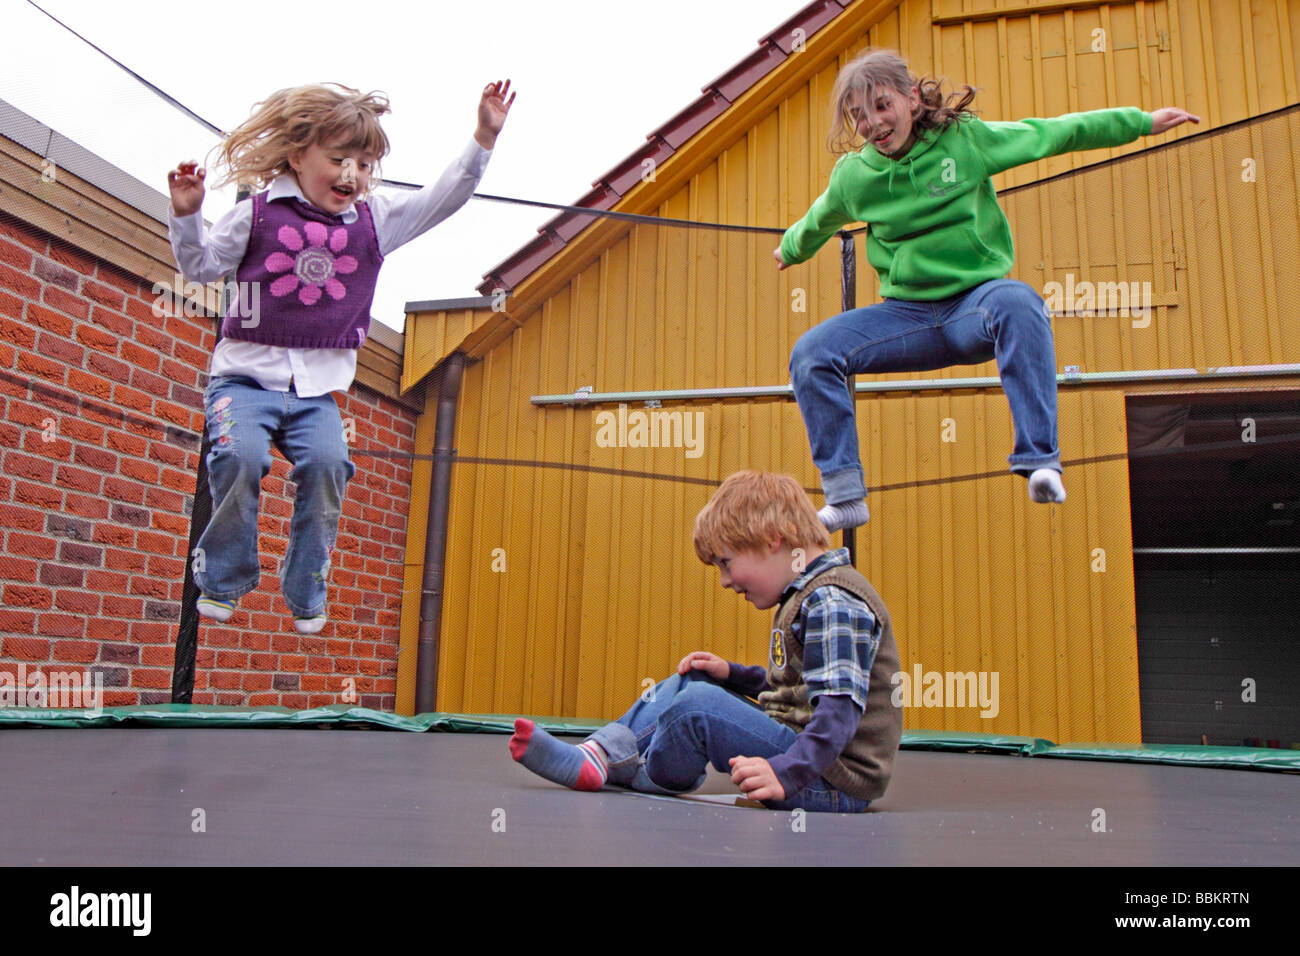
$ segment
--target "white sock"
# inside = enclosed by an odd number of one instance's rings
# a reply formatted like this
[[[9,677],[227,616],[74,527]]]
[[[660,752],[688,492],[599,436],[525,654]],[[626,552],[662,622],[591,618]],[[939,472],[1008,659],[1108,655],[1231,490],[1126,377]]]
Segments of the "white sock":
[[[831,505],[830,503],[818,511],[818,517],[830,532],[856,527],[866,523],[869,519],[869,509],[865,500],[860,500]]]
[[[1066,501],[1066,494],[1059,471],[1049,468],[1041,468],[1034,471],[1029,477],[1028,489],[1031,500],[1037,503],[1059,503]]]

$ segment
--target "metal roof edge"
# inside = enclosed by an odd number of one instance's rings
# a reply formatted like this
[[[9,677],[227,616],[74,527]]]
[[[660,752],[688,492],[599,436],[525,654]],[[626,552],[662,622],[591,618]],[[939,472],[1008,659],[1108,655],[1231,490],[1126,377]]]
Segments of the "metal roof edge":
[[[412,301],[406,303],[403,310],[407,313],[467,309],[490,308],[495,300],[490,296]]]
[[[56,169],[62,168],[163,224],[167,223],[170,198],[120,169],[101,157],[30,116],[6,101],[0,98],[0,134],[53,163]]]
[[[811,35],[806,28],[811,26],[815,32],[835,18],[841,12],[849,6],[852,0],[827,0],[821,5],[823,10],[815,12],[810,10],[811,4],[758,40],[759,45],[771,43],[779,46],[788,53],[793,51],[801,46],[801,41]],[[790,42],[788,50],[781,40],[788,37]],[[804,31],[802,36],[797,35],[797,31]]]

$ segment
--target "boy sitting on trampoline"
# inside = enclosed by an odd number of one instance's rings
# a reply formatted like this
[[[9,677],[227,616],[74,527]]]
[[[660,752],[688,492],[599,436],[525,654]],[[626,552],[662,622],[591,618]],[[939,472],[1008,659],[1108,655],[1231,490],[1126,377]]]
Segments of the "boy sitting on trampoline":
[[[891,703],[891,678],[900,665],[887,610],[877,592],[850,564],[846,549],[829,550],[830,538],[803,489],[789,476],[742,470],[726,479],[696,518],[693,541],[700,560],[719,567],[722,587],[735,590],[760,609],[777,608],[767,667],[736,665],[703,650],[686,655],[674,674],[640,697],[625,714],[578,745],[564,744],[525,718],[517,719],[509,746],[513,758],[535,773],[574,790],[599,790],[607,783],[655,794],[683,794],[702,785],[708,763],[727,773],[745,794],[770,808],[859,813],[885,792],[901,737],[902,711]]]

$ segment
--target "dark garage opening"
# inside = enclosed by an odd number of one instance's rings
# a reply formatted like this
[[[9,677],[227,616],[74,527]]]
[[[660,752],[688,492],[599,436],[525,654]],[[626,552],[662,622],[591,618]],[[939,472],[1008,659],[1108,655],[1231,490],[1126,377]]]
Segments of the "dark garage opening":
[[[1300,747],[1300,529],[1300,392],[1266,392],[1129,398],[1127,407],[1142,738],[1145,743]]]

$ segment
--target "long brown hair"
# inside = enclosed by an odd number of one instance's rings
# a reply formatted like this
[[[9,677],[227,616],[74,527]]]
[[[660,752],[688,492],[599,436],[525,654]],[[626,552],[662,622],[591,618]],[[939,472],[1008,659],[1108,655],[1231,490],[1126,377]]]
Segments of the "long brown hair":
[[[942,80],[914,76],[899,55],[894,50],[871,48],[847,64],[838,74],[832,95],[832,115],[827,144],[831,152],[837,154],[856,151],[859,139],[855,123],[849,112],[849,100],[856,95],[866,101],[875,96],[876,87],[885,87],[907,95],[915,85],[920,95],[920,108],[912,118],[916,131],[945,127],[975,113],[969,107],[976,94],[975,88],[967,85],[945,97],[942,91]]]
[[[233,182],[247,185],[256,190],[266,187],[278,176],[290,170],[289,156],[312,145],[364,150],[375,155],[376,163],[371,176],[372,186],[378,179],[378,160],[388,153],[389,145],[378,118],[390,110],[389,102],[381,92],[364,93],[339,83],[309,85],[280,90],[256,105],[250,118],[229,134],[220,148],[218,163],[228,171],[217,187]]]

